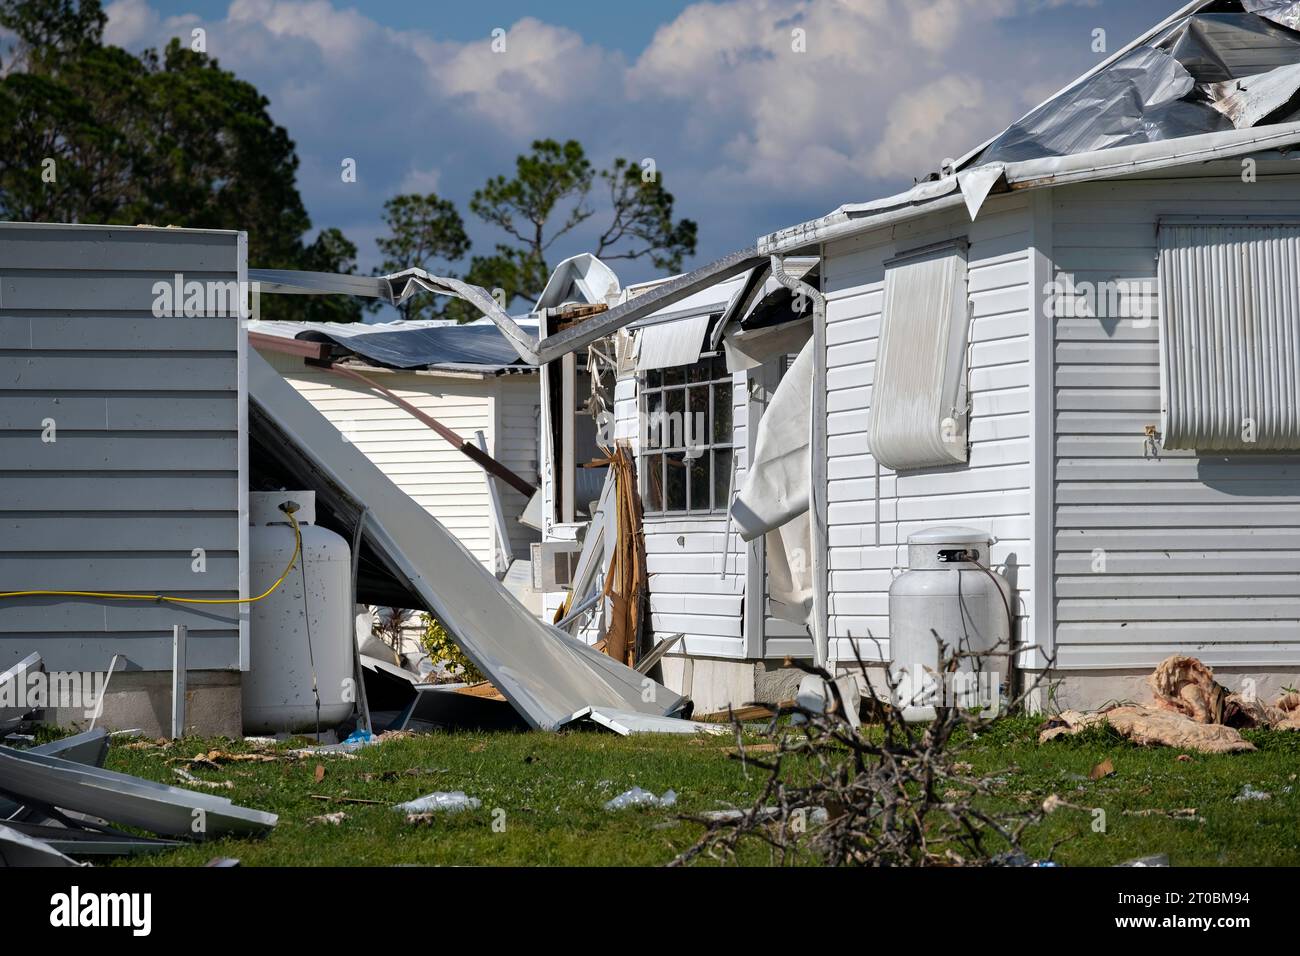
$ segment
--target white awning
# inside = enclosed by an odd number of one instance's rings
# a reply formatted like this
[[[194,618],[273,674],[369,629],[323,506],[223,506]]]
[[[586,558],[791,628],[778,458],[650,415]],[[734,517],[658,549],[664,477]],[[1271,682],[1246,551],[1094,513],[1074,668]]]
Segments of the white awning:
[[[647,326],[639,330],[639,349],[636,370],[641,371],[694,364],[701,353],[712,316],[708,313],[684,319],[669,321]]]

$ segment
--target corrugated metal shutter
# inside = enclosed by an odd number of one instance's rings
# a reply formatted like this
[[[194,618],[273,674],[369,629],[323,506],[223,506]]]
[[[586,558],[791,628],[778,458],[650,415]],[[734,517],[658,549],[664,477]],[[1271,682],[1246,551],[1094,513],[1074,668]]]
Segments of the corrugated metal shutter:
[[[1160,339],[1161,347],[1162,443],[1166,448],[1214,451],[1275,451],[1300,449],[1300,223],[1181,223],[1165,221],[1159,227]]]
[[[947,244],[886,263],[884,300],[871,400],[869,435],[871,453],[886,467],[899,470],[938,466],[967,461],[964,367],[967,330],[967,268],[965,242]]]

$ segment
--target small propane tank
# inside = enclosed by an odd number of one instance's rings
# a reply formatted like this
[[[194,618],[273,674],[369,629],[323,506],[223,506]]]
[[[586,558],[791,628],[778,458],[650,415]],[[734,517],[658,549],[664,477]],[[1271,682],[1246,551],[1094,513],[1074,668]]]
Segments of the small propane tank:
[[[250,494],[250,594],[262,594],[283,573],[294,552],[296,535],[280,504],[293,501],[298,507],[294,513],[302,538],[302,553],[283,582],[267,598],[250,604],[250,669],[242,677],[243,732],[253,734],[314,730],[317,721],[316,700],[313,690],[313,668],[320,697],[320,728],[332,728],[350,715],[353,708],[353,611],[349,544],[340,536],[315,524],[315,495],[310,490]]]
[[[960,658],[957,674],[939,675],[939,639],[944,643],[947,657],[957,653],[980,654],[1011,649],[1007,607],[1014,608],[1010,584],[996,570],[988,574],[979,566],[989,567],[992,538],[988,532],[963,527],[944,527],[922,530],[908,537],[908,569],[894,580],[889,591],[889,627],[892,676],[899,685],[893,696],[906,722],[934,720],[936,703],[990,712],[1000,707],[1010,659],[1004,655],[978,659]]]

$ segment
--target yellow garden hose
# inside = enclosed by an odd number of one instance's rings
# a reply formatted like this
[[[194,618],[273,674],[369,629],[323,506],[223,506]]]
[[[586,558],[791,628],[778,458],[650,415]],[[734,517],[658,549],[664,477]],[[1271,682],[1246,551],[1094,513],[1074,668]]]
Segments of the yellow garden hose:
[[[8,598],[34,596],[58,596],[95,598],[109,600],[151,601],[179,604],[213,605],[250,604],[265,599],[278,589],[293,569],[301,552],[302,539],[299,525],[292,512],[282,509],[290,521],[295,537],[295,548],[288,565],[276,581],[259,596],[247,598],[188,598],[157,594],[141,594],[67,590],[31,590],[0,592],[0,598]]]

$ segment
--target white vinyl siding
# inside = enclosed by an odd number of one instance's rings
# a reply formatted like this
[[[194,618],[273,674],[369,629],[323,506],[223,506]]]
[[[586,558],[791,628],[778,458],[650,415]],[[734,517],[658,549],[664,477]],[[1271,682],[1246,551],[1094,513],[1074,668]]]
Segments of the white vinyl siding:
[[[373,462],[462,542],[490,570],[494,569],[494,533],[484,470],[411,415],[364,385],[304,366],[301,359],[268,352],[262,356]],[[529,481],[536,481],[537,407],[539,393],[536,376],[505,376],[480,379],[370,370],[375,380],[473,443],[477,429],[484,431],[490,452]],[[526,501],[513,488],[497,481],[515,556],[527,558],[527,544],[539,534],[517,523]]]
[[[1163,411],[1162,443],[1165,447],[1209,451],[1280,451],[1300,449],[1300,223],[1191,223],[1168,221],[1159,224],[1160,328]]]
[[[673,651],[698,657],[744,657],[742,613],[746,575],[746,547],[734,530],[728,532],[726,514],[702,516],[646,515],[644,522],[653,642],[681,632],[685,639]],[[741,484],[747,459],[747,377],[743,371],[732,374],[733,438],[737,460],[736,487]],[[634,432],[639,400],[634,379],[622,379],[616,386],[615,420],[617,433]],[[631,440],[635,452],[639,442]]]
[[[1055,552],[1058,667],[1071,668],[1148,668],[1172,653],[1194,654],[1211,666],[1293,665],[1300,662],[1300,456],[1253,453],[1230,456],[1164,448],[1153,454],[1144,441],[1144,429],[1160,424],[1159,325],[1104,316],[1056,319]],[[1053,195],[1054,256],[1058,277],[1070,274],[1075,282],[1153,284],[1157,275],[1157,222],[1168,216],[1195,215],[1222,218],[1300,216],[1300,180],[1290,163],[1259,163],[1257,182],[1242,183],[1238,162],[1200,168],[1204,173],[1061,187]]]
[[[963,212],[931,216],[826,245],[823,272],[827,303],[827,375],[829,590],[829,634],[832,658],[853,660],[852,637],[864,659],[888,658],[888,591],[896,570],[906,566],[906,536],[933,526],[960,525],[986,530],[997,538],[992,555],[993,564],[1004,565],[1016,591],[1019,616],[1025,617],[1032,585],[1030,387],[1029,211],[1024,197],[992,197],[973,224]],[[907,249],[968,237],[968,294],[972,311],[970,358],[970,457],[968,463],[897,473],[881,466],[878,473],[867,439],[887,262]]]

